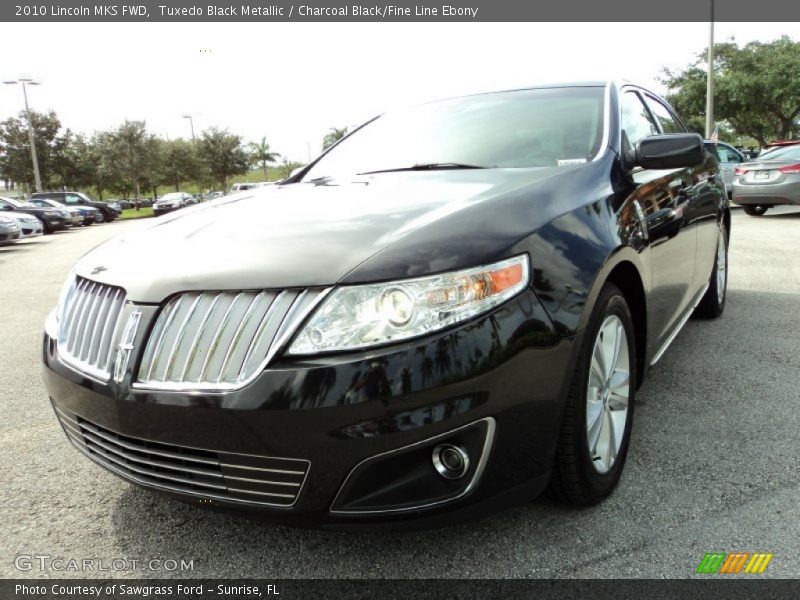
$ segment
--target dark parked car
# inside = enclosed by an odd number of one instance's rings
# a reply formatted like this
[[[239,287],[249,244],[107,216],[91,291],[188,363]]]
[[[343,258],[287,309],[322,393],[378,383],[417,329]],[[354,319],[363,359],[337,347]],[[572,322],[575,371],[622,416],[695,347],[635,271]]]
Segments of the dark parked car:
[[[64,210],[73,211],[79,215],[79,225],[86,226],[93,224],[98,216],[99,210],[89,206],[79,205],[67,206],[55,200],[44,198],[31,198],[29,202],[38,206],[48,208],[55,208]],[[76,219],[73,217],[73,225],[76,224]]]
[[[72,226],[72,220],[70,214],[65,210],[54,208],[43,208],[29,202],[5,197],[0,197],[0,211],[18,211],[36,216],[43,224],[44,233],[48,234],[58,230],[66,229]]]
[[[197,204],[196,199],[190,194],[183,192],[171,192],[157,199],[153,206],[153,212],[154,216],[159,216],[178,209]]]
[[[32,194],[31,199],[40,198],[52,199],[68,206],[74,206],[79,205],[92,207],[98,209],[99,213],[95,215],[95,223],[109,222],[119,218],[122,209],[116,204],[112,202],[103,202],[94,200],[82,192],[39,192]]]
[[[692,314],[715,318],[724,311],[730,215],[716,161],[661,98],[632,84],[588,83],[484,94],[441,101],[387,113],[355,131],[284,184],[219,199],[104,244],[79,260],[46,324],[43,355],[48,392],[67,437],[84,455],[126,480],[204,505],[256,511],[279,520],[334,527],[408,520],[419,525],[445,522],[534,497],[547,487],[559,498],[575,504],[593,504],[613,492],[628,454],[635,393],[647,369],[655,364]]]

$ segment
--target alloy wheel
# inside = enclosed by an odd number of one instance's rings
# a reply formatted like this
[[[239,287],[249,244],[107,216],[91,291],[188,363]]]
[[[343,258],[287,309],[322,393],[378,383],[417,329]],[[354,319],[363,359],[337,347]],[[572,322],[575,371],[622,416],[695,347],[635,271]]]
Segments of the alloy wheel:
[[[717,254],[717,298],[720,305],[724,301],[726,290],[727,266],[727,247],[725,230],[721,229],[718,239]]]
[[[612,467],[617,457],[622,444],[629,407],[630,387],[630,363],[627,336],[621,319],[615,315],[609,315],[604,320],[598,332],[591,358],[586,397],[586,433],[590,459],[596,471],[602,474],[607,473]]]

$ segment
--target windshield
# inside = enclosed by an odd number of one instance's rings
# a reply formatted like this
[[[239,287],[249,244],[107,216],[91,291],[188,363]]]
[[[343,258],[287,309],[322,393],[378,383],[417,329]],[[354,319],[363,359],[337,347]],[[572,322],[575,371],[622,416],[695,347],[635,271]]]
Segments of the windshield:
[[[168,193],[163,196],[158,200],[161,201],[171,201],[178,200],[182,198],[182,194],[180,193]]]
[[[767,158],[771,160],[776,159],[787,160],[800,160],[800,144],[779,148],[771,149],[767,152],[762,153],[761,157]]]
[[[524,90],[484,94],[441,101],[390,112],[377,118],[341,142],[313,166],[302,178],[306,181],[326,177],[336,177],[380,171],[420,168],[520,168],[565,166],[591,160],[599,151],[603,130],[603,87],[568,87]]]

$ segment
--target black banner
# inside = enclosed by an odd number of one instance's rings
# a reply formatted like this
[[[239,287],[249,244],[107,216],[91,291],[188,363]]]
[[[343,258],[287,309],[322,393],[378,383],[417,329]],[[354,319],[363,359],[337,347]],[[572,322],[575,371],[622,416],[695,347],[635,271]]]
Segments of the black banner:
[[[103,600],[147,599],[191,600],[276,598],[282,600],[304,599],[357,598],[369,599],[390,597],[395,599],[476,598],[585,600],[605,598],[646,600],[657,600],[670,598],[714,600],[727,600],[743,598],[756,598],[767,600],[795,599],[800,597],[800,582],[793,580],[764,580],[712,576],[702,579],[682,580],[398,580],[80,580],[0,580],[0,597],[4,599],[30,599],[74,600],[96,598]]]
[[[547,1],[495,0],[440,1],[430,2],[399,0],[386,3],[351,0],[310,0],[303,2],[279,0],[133,0],[129,2],[116,2],[112,0],[4,0],[0,5],[0,21],[35,22],[190,22],[215,21],[238,22],[273,22],[380,21],[403,22],[544,22],[567,21],[577,22],[692,21],[710,21],[712,0],[671,0],[667,2],[648,0],[569,0]],[[800,3],[783,0],[714,0],[714,21],[724,22],[779,21],[783,22],[800,21]]]

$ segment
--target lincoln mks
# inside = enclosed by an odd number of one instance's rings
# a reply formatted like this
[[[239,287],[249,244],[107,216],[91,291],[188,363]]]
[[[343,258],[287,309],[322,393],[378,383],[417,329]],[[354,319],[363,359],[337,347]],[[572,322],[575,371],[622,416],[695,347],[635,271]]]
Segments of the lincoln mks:
[[[691,315],[718,317],[725,305],[730,213],[717,162],[668,104],[654,93],[627,83],[599,82],[537,87],[460,97],[388,112],[361,126],[280,185],[258,188],[172,213],[96,247],[75,265],[46,324],[43,351],[45,381],[55,413],[69,440],[86,457],[127,481],[205,506],[256,513],[281,522],[327,527],[432,525],[468,518],[548,491],[556,498],[575,505],[598,503],[617,486],[629,451],[636,390]]]

